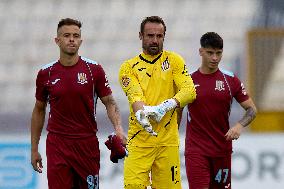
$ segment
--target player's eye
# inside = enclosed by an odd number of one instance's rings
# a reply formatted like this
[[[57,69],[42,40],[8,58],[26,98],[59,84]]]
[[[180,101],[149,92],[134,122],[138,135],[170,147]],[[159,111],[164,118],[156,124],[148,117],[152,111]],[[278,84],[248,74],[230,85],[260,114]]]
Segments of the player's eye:
[[[73,37],[75,38],[79,38],[81,36],[78,34],[74,34]]]
[[[156,36],[159,38],[163,38],[163,36],[164,35],[160,34]]]
[[[65,33],[64,35],[63,33],[63,37],[69,37],[71,35],[69,33]]]

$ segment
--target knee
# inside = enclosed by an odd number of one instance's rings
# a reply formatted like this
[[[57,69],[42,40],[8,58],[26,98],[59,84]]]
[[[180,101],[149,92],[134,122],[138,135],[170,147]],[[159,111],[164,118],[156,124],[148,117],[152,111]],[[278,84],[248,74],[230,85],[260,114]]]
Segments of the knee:
[[[128,184],[124,186],[124,189],[146,189],[148,188],[144,185],[138,184]]]

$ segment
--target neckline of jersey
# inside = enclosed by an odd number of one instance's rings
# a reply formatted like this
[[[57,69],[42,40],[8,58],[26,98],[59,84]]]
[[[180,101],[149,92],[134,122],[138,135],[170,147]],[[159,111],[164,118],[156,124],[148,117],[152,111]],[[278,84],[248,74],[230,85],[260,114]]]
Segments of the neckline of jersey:
[[[139,56],[139,57],[141,60],[151,64],[153,64],[162,56],[163,52],[163,50],[160,54],[152,56],[153,55],[148,55],[144,53],[141,53]],[[151,60],[146,60],[149,59]]]
[[[59,65],[63,68],[66,69],[71,69],[77,66],[78,64],[79,66],[79,64],[82,60],[80,55],[79,58],[77,62],[73,65],[69,66],[66,66],[60,63],[60,60],[58,60]]]
[[[201,72],[200,69],[197,70],[200,75],[207,77],[211,77],[215,76],[219,71],[220,73],[219,67],[215,72],[207,74]]]

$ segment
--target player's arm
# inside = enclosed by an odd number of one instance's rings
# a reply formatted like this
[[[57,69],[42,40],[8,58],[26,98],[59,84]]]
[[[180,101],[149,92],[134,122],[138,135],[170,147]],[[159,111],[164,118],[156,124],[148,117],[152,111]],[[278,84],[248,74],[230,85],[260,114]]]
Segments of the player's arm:
[[[127,62],[125,62],[121,65],[119,73],[119,81],[122,88],[128,98],[129,104],[131,104],[132,109],[139,124],[149,133],[154,136],[157,136],[157,133],[153,131],[152,127],[149,121],[147,116],[144,111],[144,107],[145,105],[146,99],[143,93],[143,91],[137,78],[133,72],[131,65]]]
[[[196,97],[196,93],[193,82],[189,74],[188,73],[185,63],[182,57],[176,54],[172,58],[175,62],[175,64],[171,64],[173,67],[173,76],[174,82],[177,87],[177,91],[178,91],[174,96],[173,98],[165,100],[160,104],[156,106],[146,106],[145,108],[147,112],[152,118],[158,122],[160,122],[164,115],[169,111],[176,108],[177,109],[182,108],[187,104],[193,101]],[[179,123],[180,121],[182,119],[179,119]]]
[[[177,100],[179,103],[179,107],[183,108],[185,106],[189,103],[193,102],[195,100],[196,96],[196,92],[193,81],[191,77],[188,72],[186,65],[182,57],[176,54],[174,57],[175,61],[175,63],[173,69],[173,75],[174,81],[177,87],[178,91],[174,97],[173,98]]]
[[[31,120],[31,163],[33,167],[34,170],[40,173],[42,172],[43,165],[42,164],[42,159],[40,154],[38,151],[38,147],[42,131],[44,124],[45,119],[46,107],[47,103],[42,101],[36,100],[35,105],[33,109]]]
[[[124,133],[123,128],[121,125],[121,117],[118,106],[113,97],[112,94],[111,88],[110,88],[108,80],[104,70],[100,64],[95,65],[97,66],[92,67],[96,81],[96,86],[95,91],[97,95],[100,99],[104,105],[106,109],[108,117],[112,124],[116,134],[123,142],[125,145],[126,143],[126,138]]]
[[[117,136],[121,138],[122,139],[124,144],[126,144],[126,137],[124,133],[123,128],[121,125],[121,117],[119,109],[112,95],[108,95],[100,98],[102,102],[106,108],[107,113],[110,120],[113,126]]]
[[[252,99],[250,97],[249,99],[239,104],[245,109],[245,114],[242,118],[238,123],[239,123],[244,127],[248,126],[251,122],[255,119],[257,111],[256,107]]]
[[[240,136],[243,128],[247,126],[255,119],[257,111],[256,107],[252,99],[250,97],[247,101],[246,99],[245,101],[240,103],[241,106],[245,109],[245,113],[243,117],[231,128],[229,130],[226,134],[226,136],[225,134],[226,140],[231,140],[238,139]]]
[[[144,110],[144,106],[146,106],[145,102],[141,101],[135,101],[137,102],[133,102],[132,105],[133,112],[135,113],[139,110]]]

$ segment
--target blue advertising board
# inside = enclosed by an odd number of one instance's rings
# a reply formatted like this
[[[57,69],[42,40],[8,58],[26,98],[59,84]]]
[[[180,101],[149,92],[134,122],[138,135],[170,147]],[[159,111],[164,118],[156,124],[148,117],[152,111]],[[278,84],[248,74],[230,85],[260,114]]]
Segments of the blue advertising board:
[[[17,142],[4,143],[0,142],[0,189],[36,189],[37,183],[37,176],[35,172],[34,172],[30,163],[30,144],[26,142],[21,142],[17,143]]]

